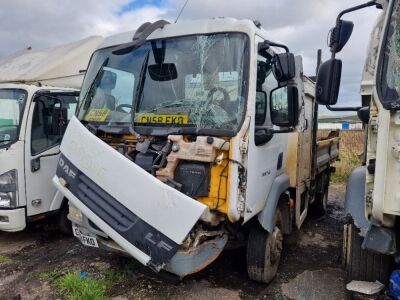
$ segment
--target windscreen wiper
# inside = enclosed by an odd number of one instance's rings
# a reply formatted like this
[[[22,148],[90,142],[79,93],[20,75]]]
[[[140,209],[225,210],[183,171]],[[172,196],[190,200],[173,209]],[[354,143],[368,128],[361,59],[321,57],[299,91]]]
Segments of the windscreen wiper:
[[[100,78],[100,75],[104,72],[102,72],[105,66],[108,64],[109,58],[107,57],[103,62],[101,65],[94,78],[86,93],[80,106],[79,107],[79,112],[81,108],[84,103],[84,109],[88,109],[89,105],[90,106],[92,99],[93,98],[88,99],[88,97],[90,93],[98,82]]]

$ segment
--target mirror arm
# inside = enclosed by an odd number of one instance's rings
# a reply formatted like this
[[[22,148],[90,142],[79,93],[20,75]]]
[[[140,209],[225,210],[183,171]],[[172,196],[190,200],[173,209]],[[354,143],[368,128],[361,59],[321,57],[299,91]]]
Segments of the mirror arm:
[[[269,41],[270,40],[265,40],[265,41],[259,44],[258,48],[259,52],[264,50],[264,51],[268,49],[272,46],[280,48],[282,48],[288,53],[289,53],[289,49],[286,45],[273,42]]]
[[[363,107],[333,107],[329,105],[326,105],[326,108],[331,111],[357,111]]]
[[[268,40],[267,39],[264,43],[268,44],[270,46],[279,47],[277,48],[282,48],[288,53],[289,53],[289,49],[286,45],[273,42],[272,42]]]
[[[367,7],[376,6],[376,8],[382,8],[382,5],[378,3],[377,4],[377,0],[373,0],[363,4],[352,7],[344,10],[339,13],[336,19],[336,24],[335,28],[338,28],[341,21],[341,17],[345,14],[362,9]],[[331,46],[331,58],[335,58],[335,56],[337,52],[334,46],[333,45],[329,45]]]
[[[374,5],[378,7],[376,8],[381,8],[381,5],[375,0],[373,0],[360,5],[355,6],[342,11],[342,13],[341,11],[337,17],[336,22],[337,23],[339,23],[340,20],[343,15],[347,13],[362,9],[367,7],[374,6]]]

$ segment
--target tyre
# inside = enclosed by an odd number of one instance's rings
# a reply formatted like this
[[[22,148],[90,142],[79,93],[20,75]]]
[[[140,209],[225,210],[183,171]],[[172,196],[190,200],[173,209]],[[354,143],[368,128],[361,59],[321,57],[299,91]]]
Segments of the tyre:
[[[310,204],[310,215],[314,217],[321,217],[325,215],[327,207],[328,197],[329,193],[328,191],[328,187],[325,189],[323,193],[316,193],[314,202]]]
[[[269,283],[275,276],[277,272],[281,256],[283,244],[283,236],[279,226],[278,228],[279,223],[277,221],[272,234],[263,229],[259,223],[255,224],[250,230],[247,247],[247,270],[250,278],[255,281]],[[279,221],[279,213],[275,220]]]
[[[57,216],[57,225],[60,231],[65,234],[68,235],[72,235],[72,226],[71,221],[67,218],[68,212],[68,204],[63,204],[60,209],[59,213]]]
[[[392,256],[374,253],[367,250],[363,250],[361,246],[363,238],[358,234],[359,230],[354,224],[350,224],[345,227],[345,253],[346,275],[346,281],[349,282],[353,280],[369,281],[373,282],[377,280],[382,283],[386,284],[388,283],[392,265]]]

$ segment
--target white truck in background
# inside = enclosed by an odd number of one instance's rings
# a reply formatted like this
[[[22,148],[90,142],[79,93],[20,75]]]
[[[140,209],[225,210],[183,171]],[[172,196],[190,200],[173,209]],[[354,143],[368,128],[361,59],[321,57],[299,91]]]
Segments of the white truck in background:
[[[317,112],[314,97],[314,83],[303,74],[301,57],[294,57],[287,47],[267,40],[267,35],[258,22],[228,18],[219,18],[171,24],[165,21],[144,24],[138,30],[107,38],[93,55],[82,86],[77,114],[69,123],[61,145],[61,156],[53,183],[69,201],[69,218],[73,224],[73,231],[83,244],[127,253],[155,271],[165,270],[181,277],[200,271],[215,260],[225,247],[247,245],[248,275],[255,280],[268,283],[276,275],[281,255],[283,235],[291,233],[293,222],[300,228],[311,206],[321,212],[326,204],[331,164],[338,157],[338,137],[316,142]]]
[[[67,218],[67,203],[62,194],[57,191],[52,184],[51,179],[54,175],[59,155],[59,145],[69,119],[75,114],[79,92],[86,68],[91,55],[96,48],[102,41],[102,37],[91,37],[86,39],[64,45],[43,50],[27,50],[0,61],[0,231],[21,231],[31,222],[51,217],[56,217],[61,230],[65,232],[71,232],[70,224]]]
[[[399,237],[400,193],[400,9],[400,0],[379,0],[368,2],[348,9],[340,13],[336,21],[336,25],[332,31],[330,43],[332,58],[320,66],[317,78],[317,102],[335,110],[350,110],[357,111],[359,117],[365,124],[365,136],[364,159],[363,165],[353,171],[347,183],[345,206],[346,213],[351,217],[344,229],[344,255],[347,273],[347,281],[356,280],[379,281],[387,284],[393,264],[393,258],[398,257]],[[353,26],[352,22],[341,19],[344,14],[370,6],[374,6],[382,10],[371,34],[370,43],[365,64],[361,86],[362,106],[358,107],[341,107],[330,106],[336,104],[340,82],[342,62],[335,57],[350,37]]]

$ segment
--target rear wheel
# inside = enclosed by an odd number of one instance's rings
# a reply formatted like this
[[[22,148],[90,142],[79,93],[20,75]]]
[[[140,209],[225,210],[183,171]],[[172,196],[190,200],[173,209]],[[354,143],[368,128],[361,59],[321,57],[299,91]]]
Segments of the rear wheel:
[[[363,238],[358,234],[359,230],[354,224],[350,224],[345,227],[345,256],[347,283],[353,280],[370,281],[378,281],[385,284],[388,282],[392,265],[392,256],[374,253],[367,250],[363,250],[361,246]]]
[[[328,195],[329,194],[328,189],[329,191],[328,187],[326,187],[323,193],[318,193],[316,194],[314,202],[310,204],[310,212],[311,216],[316,217],[320,217],[325,215],[327,209]]]
[[[248,239],[247,252],[247,269],[249,277],[253,280],[267,283],[271,281],[275,276],[277,272],[281,256],[283,245],[283,236],[279,227],[280,215],[279,210],[276,217],[276,225],[274,228],[273,232],[270,233],[265,230],[258,224],[257,224],[251,228]]]

